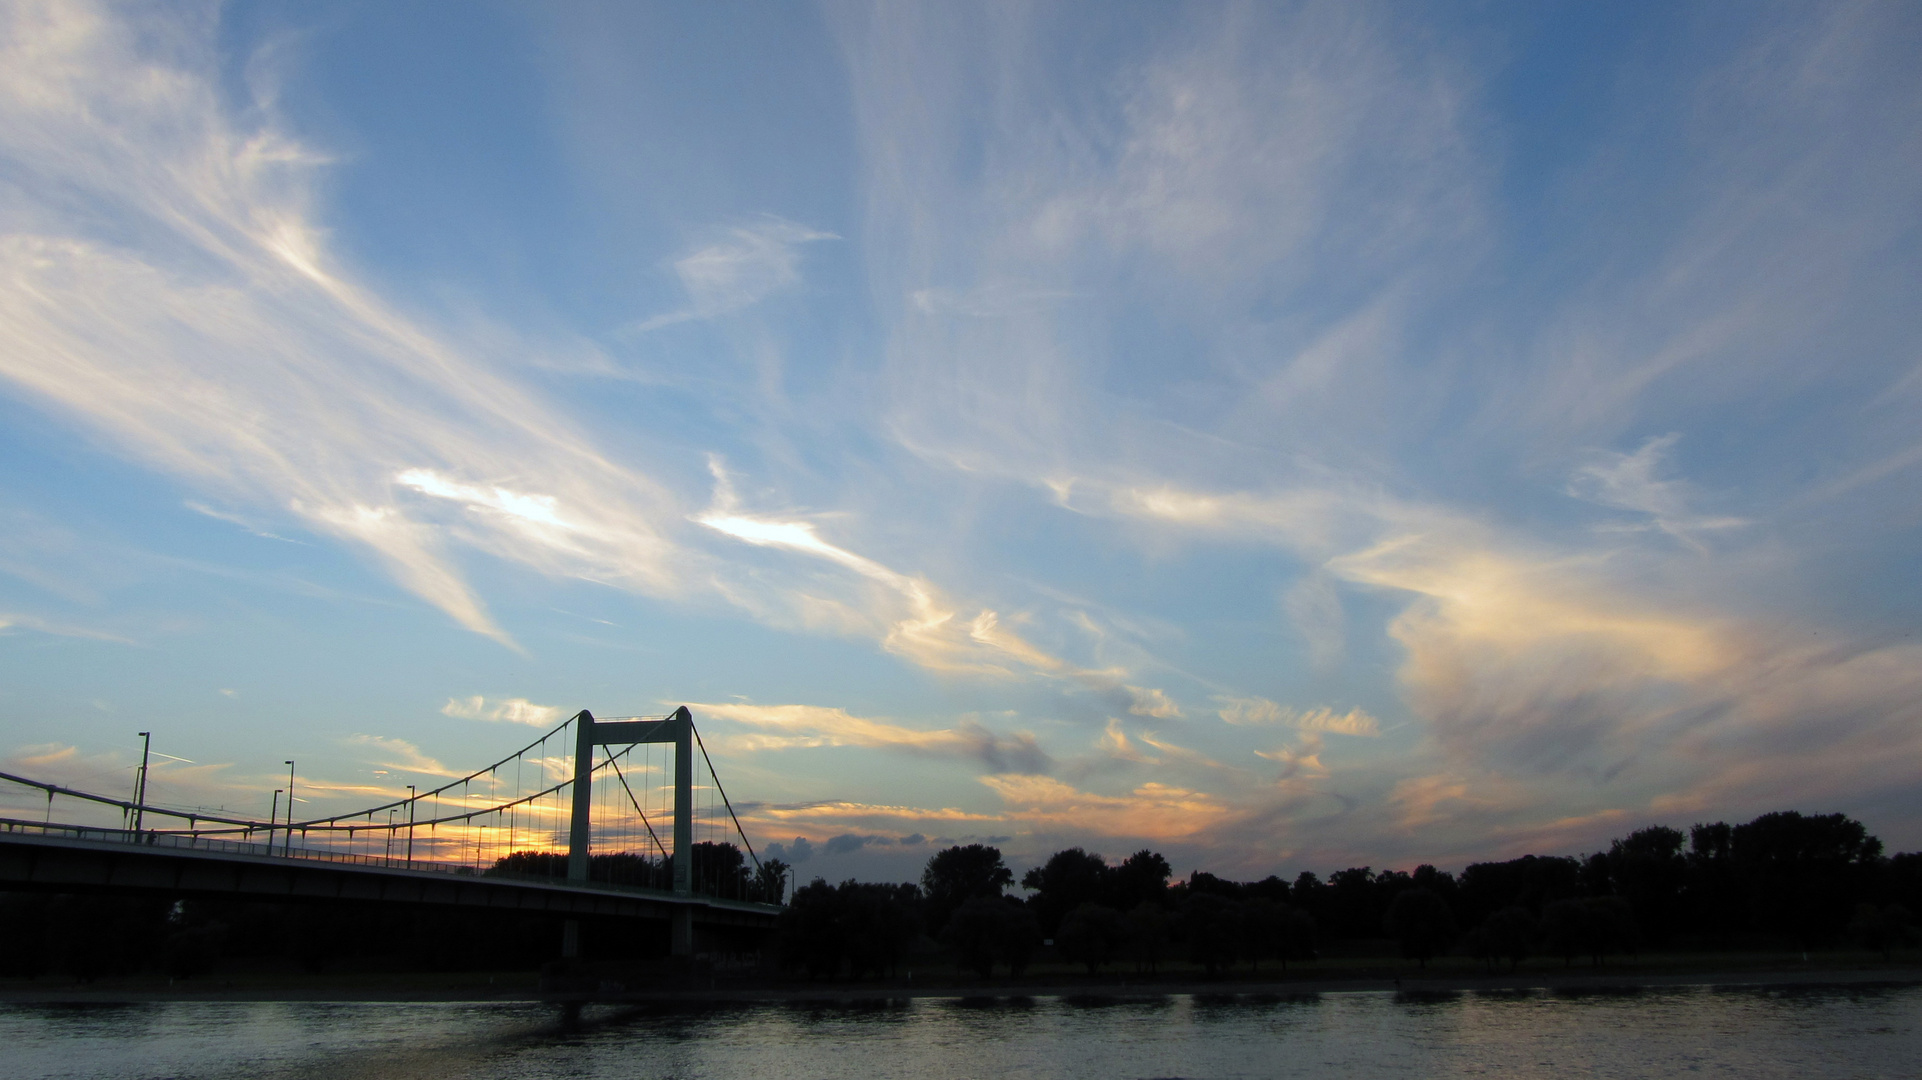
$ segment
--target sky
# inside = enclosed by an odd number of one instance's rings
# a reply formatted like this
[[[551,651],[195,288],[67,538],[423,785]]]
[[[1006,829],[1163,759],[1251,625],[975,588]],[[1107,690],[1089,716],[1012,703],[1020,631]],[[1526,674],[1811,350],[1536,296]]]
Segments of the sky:
[[[1857,816],[1895,851],[1922,847],[1922,181],[1922,8],[1906,3],[1071,4],[103,3],[8,0],[0,20],[0,769],[123,793],[150,729],[155,801],[263,815],[291,757],[316,815],[493,761],[583,707],[605,717],[690,708],[751,836],[810,877],[910,880],[941,843],[993,842],[1019,870],[1070,844],[1243,878],[1595,850],[1634,829],[1797,810]],[[9,792],[0,814],[31,815],[40,801]]]

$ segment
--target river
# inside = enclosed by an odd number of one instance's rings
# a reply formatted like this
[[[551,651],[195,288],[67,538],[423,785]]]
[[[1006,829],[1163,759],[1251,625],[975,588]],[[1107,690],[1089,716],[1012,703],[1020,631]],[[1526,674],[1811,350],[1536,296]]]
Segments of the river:
[[[581,1031],[559,1031],[551,1007],[498,1003],[263,1003],[173,1002],[121,1005],[0,1005],[0,1072],[10,1080],[260,1080],[440,1080],[666,1080],[820,1078],[1106,1080],[1110,1078],[1655,1077],[1912,1078],[1922,1074],[1922,986],[1855,986],[1774,988],[1672,987],[1635,991],[1458,993],[1428,996],[1353,991],[1284,998],[1220,997],[917,999],[857,1006],[787,1003],[590,1012]]]

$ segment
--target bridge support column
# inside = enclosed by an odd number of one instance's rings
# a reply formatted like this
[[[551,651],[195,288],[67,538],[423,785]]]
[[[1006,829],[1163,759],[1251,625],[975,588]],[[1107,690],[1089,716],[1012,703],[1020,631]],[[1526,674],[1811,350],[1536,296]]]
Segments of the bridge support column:
[[[693,767],[691,718],[683,711],[674,718],[678,721],[673,740],[675,748],[675,779],[673,817],[674,856],[673,891],[678,895],[687,896],[692,894],[693,814],[691,791]]]
[[[578,919],[569,918],[563,921],[562,958],[567,959],[577,959],[580,954],[580,923]]]
[[[693,804],[691,792],[693,769],[693,748],[691,715],[684,708],[675,713],[675,798],[673,812],[674,855],[673,888],[676,896],[691,897],[693,880]],[[693,956],[693,911],[691,906],[682,906],[673,918],[670,953],[674,956]]]
[[[693,910],[691,906],[683,906],[674,912],[671,923],[670,955],[676,957],[692,957],[694,952],[694,937]]]
[[[590,813],[592,801],[593,757],[596,744],[595,722],[590,712],[583,710],[575,718],[577,733],[575,752],[569,839],[569,853],[567,877],[570,882],[585,883],[588,879],[591,828]]]

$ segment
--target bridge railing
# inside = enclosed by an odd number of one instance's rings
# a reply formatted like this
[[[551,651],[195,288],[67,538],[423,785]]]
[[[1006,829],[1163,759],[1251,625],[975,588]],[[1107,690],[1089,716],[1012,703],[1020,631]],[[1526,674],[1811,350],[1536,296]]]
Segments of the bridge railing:
[[[271,843],[229,840],[188,834],[39,822],[0,818],[0,833],[30,833],[99,842],[277,858],[286,858],[475,876],[478,872],[472,866],[337,851],[286,845],[282,840]]]

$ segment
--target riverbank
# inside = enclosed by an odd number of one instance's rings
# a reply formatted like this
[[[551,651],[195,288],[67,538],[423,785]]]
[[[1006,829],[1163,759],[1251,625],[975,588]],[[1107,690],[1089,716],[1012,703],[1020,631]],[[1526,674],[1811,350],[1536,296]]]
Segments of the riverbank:
[[[88,981],[0,979],[0,1004],[109,1004],[172,1001],[540,1002],[573,999],[637,1004],[792,1002],[854,1005],[919,998],[1006,999],[1050,997],[1099,1000],[1176,995],[1278,997],[1347,992],[1398,992],[1411,995],[1463,993],[1592,992],[1687,986],[1791,986],[1922,984],[1922,964],[1905,955],[1891,961],[1851,954],[1817,955],[1806,961],[1792,955],[1707,955],[1656,956],[1592,967],[1541,962],[1494,974],[1462,962],[1439,961],[1424,969],[1411,965],[1298,965],[1286,972],[1234,972],[1209,978],[1199,971],[1175,971],[1149,976],[1112,972],[1094,976],[1063,969],[1034,971],[1020,978],[975,979],[940,970],[865,981],[819,981],[751,973],[716,972],[690,977],[605,980],[592,992],[566,995],[544,992],[538,973],[301,973],[247,972],[187,980],[134,976]]]

